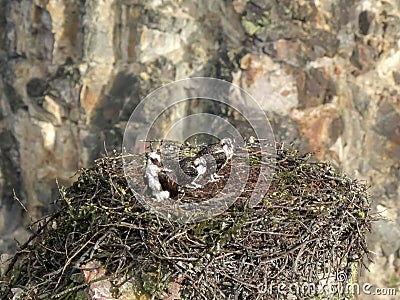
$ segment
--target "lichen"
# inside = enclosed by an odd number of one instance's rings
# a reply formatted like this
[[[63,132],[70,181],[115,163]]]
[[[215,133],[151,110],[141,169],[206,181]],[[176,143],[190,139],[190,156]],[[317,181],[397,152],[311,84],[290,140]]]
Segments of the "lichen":
[[[328,163],[311,161],[311,155],[300,155],[297,150],[281,147],[277,149],[275,172],[270,188],[262,201],[254,207],[249,206],[249,198],[258,178],[260,163],[259,152],[249,149],[251,170],[243,193],[227,211],[202,222],[186,224],[176,223],[148,211],[135,199],[125,179],[122,158],[119,154],[98,159],[94,168],[81,170],[78,180],[69,188],[61,189],[57,212],[31,225],[35,232],[28,242],[23,245],[9,263],[8,269],[1,277],[1,299],[12,298],[12,288],[20,288],[26,299],[73,299],[90,291],[92,282],[82,276],[94,271],[85,269],[89,262],[98,261],[96,271],[105,275],[95,280],[112,286],[111,290],[114,297],[120,299],[126,296],[126,290],[130,290],[130,299],[164,299],[229,299],[272,298],[285,299],[291,294],[278,292],[279,284],[301,283],[308,282],[318,284],[336,278],[337,274],[345,273],[349,279],[368,252],[365,238],[374,219],[370,212],[371,205],[365,184],[338,172]],[[217,183],[211,183],[204,189],[185,194],[186,201],[193,201],[218,194],[224,185],[224,179]],[[229,176],[230,168],[229,164],[221,173]],[[340,299],[344,295],[340,295],[333,295]],[[302,295],[309,297],[319,295]]]

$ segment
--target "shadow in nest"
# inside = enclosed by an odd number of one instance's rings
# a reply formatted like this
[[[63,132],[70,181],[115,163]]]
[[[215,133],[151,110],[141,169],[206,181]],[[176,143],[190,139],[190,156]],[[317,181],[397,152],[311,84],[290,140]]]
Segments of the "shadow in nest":
[[[365,238],[376,216],[370,214],[371,204],[365,183],[355,180],[336,170],[328,163],[310,161],[311,155],[299,155],[297,150],[278,146],[271,186],[260,202],[253,206],[249,205],[249,198],[259,174],[257,152],[250,156],[250,176],[239,198],[223,213],[205,221],[183,224],[164,219],[145,209],[133,196],[124,175],[122,156],[117,154],[97,160],[94,168],[81,170],[79,179],[70,187],[61,189],[57,212],[31,225],[32,236],[2,268],[0,292],[1,299],[11,299],[19,293],[21,299],[94,299],[102,293],[105,299],[284,299],[291,296],[307,298],[325,296],[316,292],[310,296],[310,290],[288,291],[278,290],[282,285],[289,286],[294,283],[310,283],[317,287],[328,282],[337,283],[337,274],[344,274],[350,283],[357,281],[357,270],[369,253]],[[200,201],[218,194],[225,182],[222,178],[218,183],[209,183],[201,190],[192,190],[178,196],[191,201]],[[337,293],[329,298],[342,299],[350,296]],[[227,165],[219,174],[228,174],[231,166]]]

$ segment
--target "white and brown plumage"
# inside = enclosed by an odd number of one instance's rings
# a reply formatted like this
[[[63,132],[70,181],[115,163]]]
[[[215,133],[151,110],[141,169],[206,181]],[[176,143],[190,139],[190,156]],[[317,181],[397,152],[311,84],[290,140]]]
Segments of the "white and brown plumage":
[[[222,177],[217,175],[218,171],[223,168],[233,155],[233,141],[229,138],[224,138],[219,143],[206,146],[202,149],[194,156],[184,157],[179,159],[174,155],[167,155],[166,160],[166,165],[170,168],[165,168],[161,162],[161,156],[156,152],[151,152],[147,154],[147,164],[144,176],[144,180],[147,187],[155,198],[160,201],[176,197],[178,193],[179,186],[196,189],[202,187],[203,179],[201,184],[199,181],[205,177],[204,174],[210,174],[211,179],[207,181],[215,181]]]
[[[176,181],[175,174],[172,170],[167,169],[163,167],[161,163],[161,159],[160,155],[155,152],[151,152],[147,154],[147,165],[145,171],[144,177],[144,181],[146,185],[151,191],[152,195],[159,201],[174,197],[178,195],[178,185]]]
[[[219,143],[215,144],[209,145],[200,150],[196,156],[199,157],[203,157],[207,162],[207,169],[211,172],[211,177],[210,182],[216,181],[216,180],[222,176],[217,176],[217,172],[225,166],[228,161],[232,158],[234,152],[233,141],[229,138],[223,138]]]
[[[181,172],[180,181],[179,181],[181,185],[190,188],[199,188],[202,186],[196,182],[206,172],[207,164],[206,160],[203,157],[185,157],[179,160],[179,165]]]

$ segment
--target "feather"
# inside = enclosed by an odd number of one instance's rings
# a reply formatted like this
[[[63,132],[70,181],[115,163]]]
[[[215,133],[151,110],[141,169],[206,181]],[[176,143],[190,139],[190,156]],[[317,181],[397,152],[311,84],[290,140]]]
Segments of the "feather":
[[[199,158],[195,156],[196,157],[185,157],[179,160],[179,181],[180,185],[190,188],[198,188],[202,186],[196,182],[206,171],[206,162],[203,158]]]
[[[211,174],[211,181],[215,181],[219,177],[216,173],[225,166],[228,161],[232,158],[233,154],[233,141],[229,138],[223,138],[220,142],[216,144],[212,144],[205,147],[198,152],[197,157],[204,157],[207,163],[207,168]]]
[[[160,155],[155,152],[151,152],[146,155],[147,157],[147,165],[145,171],[144,178],[143,178],[146,185],[150,190],[153,197],[160,201],[168,199],[168,198],[177,196],[178,192],[178,187],[177,183],[173,179],[173,174],[168,170],[163,168],[161,163],[161,159]]]
[[[178,188],[177,177],[176,179],[175,173],[170,170],[162,169],[158,174],[158,178],[161,185],[162,190],[170,192],[169,193],[171,198],[177,197],[178,193]]]

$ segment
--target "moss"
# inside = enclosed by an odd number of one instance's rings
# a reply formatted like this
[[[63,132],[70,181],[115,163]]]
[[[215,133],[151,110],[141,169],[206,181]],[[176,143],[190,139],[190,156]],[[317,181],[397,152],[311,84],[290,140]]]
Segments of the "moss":
[[[248,20],[242,20],[242,23],[246,31],[249,35],[253,35],[257,33],[257,32],[263,27],[259,25],[252,22]]]
[[[250,206],[249,201],[260,174],[260,166],[273,161],[261,161],[259,153],[252,148],[244,149],[249,153],[250,173],[243,192],[234,204],[225,211],[206,221],[187,224],[176,223],[147,211],[134,197],[125,179],[121,154],[97,160],[94,168],[81,170],[80,177],[70,188],[62,189],[57,212],[35,224],[36,233],[15,255],[9,265],[8,271],[1,275],[1,298],[6,299],[12,295],[11,288],[21,287],[26,296],[50,299],[76,299],[88,291],[89,284],[83,277],[84,266],[93,261],[98,262],[97,271],[106,274],[98,280],[106,280],[114,285],[112,289],[115,296],[122,295],[129,285],[131,299],[161,298],[173,295],[182,299],[223,299],[235,293],[242,299],[256,297],[262,288],[266,296],[284,299],[288,296],[277,291],[279,283],[308,282],[320,283],[340,272],[347,272],[356,264],[360,263],[368,252],[365,239],[374,218],[370,213],[371,206],[366,185],[337,172],[329,163],[311,162],[311,155],[300,155],[297,150],[279,147],[276,154],[275,174],[270,187],[263,200],[255,206]],[[190,202],[203,201],[220,193],[226,182],[223,178],[217,183],[210,183],[203,189],[187,191],[176,200]],[[229,164],[220,173],[228,176],[231,168]],[[138,181],[142,178],[138,169]]]
[[[400,284],[400,282],[399,278],[397,274],[394,274],[390,277],[389,282],[389,287],[392,288],[398,288]]]

